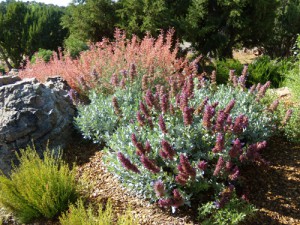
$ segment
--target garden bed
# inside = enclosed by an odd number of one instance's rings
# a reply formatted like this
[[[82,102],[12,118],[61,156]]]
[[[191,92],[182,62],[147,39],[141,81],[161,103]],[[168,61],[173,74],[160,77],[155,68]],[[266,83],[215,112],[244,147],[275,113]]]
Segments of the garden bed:
[[[300,145],[291,144],[281,137],[277,137],[269,141],[269,145],[264,151],[263,156],[270,162],[270,166],[267,168],[263,166],[248,166],[243,168],[242,174],[244,183],[248,190],[249,201],[259,209],[253,220],[249,220],[243,225],[280,224],[295,225],[300,223],[300,161]],[[99,146],[80,143],[70,147],[70,154],[66,151],[68,158],[70,162],[75,159],[81,164],[78,168],[78,176],[83,179],[86,186],[86,193],[89,197],[89,200],[94,203],[105,203],[109,197],[112,200],[114,209],[118,215],[124,213],[129,206],[131,206],[133,214],[138,218],[141,224],[198,224],[196,218],[197,213],[186,207],[181,208],[177,213],[173,214],[168,210],[163,210],[156,205],[140,199],[131,195],[125,190],[111,174],[107,172],[101,160],[102,154]]]

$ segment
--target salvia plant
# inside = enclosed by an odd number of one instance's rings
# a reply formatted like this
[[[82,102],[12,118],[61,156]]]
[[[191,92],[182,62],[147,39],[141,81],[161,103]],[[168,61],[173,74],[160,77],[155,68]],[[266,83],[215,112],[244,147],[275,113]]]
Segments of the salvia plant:
[[[172,207],[177,208],[185,204],[190,205],[192,200],[196,199],[202,202],[213,200],[219,204],[221,208],[229,201],[230,197],[223,198],[216,193],[221,193],[229,188],[233,191],[239,179],[241,164],[252,162],[264,164],[268,163],[261,156],[261,152],[267,145],[265,140],[276,131],[278,125],[274,110],[276,110],[276,102],[267,107],[261,102],[270,84],[270,82],[247,89],[245,85],[247,74],[247,67],[245,67],[241,76],[237,76],[230,70],[229,85],[216,86],[216,72],[211,73],[210,81],[207,74],[186,76],[184,83],[172,90],[172,83],[167,87],[157,85],[154,91],[149,89],[143,93],[136,112],[127,114],[123,112],[122,117],[128,117],[130,122],[117,127],[107,140],[106,156],[104,160],[109,170],[115,174],[125,186],[133,190],[135,194],[157,203],[162,207]],[[116,115],[121,112],[115,111]]]

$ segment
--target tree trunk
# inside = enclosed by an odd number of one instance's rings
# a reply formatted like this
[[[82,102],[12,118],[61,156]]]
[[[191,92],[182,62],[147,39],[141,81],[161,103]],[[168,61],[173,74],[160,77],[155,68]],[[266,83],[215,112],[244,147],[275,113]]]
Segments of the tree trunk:
[[[9,70],[9,71],[13,68],[9,61],[8,62],[8,58],[5,53],[2,47],[0,45],[0,54],[2,57],[2,58],[5,62]]]

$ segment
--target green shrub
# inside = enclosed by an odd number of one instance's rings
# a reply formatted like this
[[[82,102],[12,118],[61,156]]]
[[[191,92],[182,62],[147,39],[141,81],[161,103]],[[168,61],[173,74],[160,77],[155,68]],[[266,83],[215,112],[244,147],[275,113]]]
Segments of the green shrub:
[[[89,47],[87,43],[73,36],[69,36],[65,41],[65,44],[66,50],[71,57],[72,58],[74,59],[78,57],[82,51],[85,51],[89,49]]]
[[[283,85],[288,87],[291,89],[293,98],[295,101],[299,103],[300,101],[300,56],[299,52],[300,44],[300,36],[298,36],[298,38],[296,42],[296,47],[298,48],[296,58],[296,62],[294,63],[294,67],[289,71],[287,73]]]
[[[0,65],[0,75],[4,75],[5,74],[5,70],[4,66]]]
[[[282,126],[281,128],[284,133],[284,134],[289,141],[296,143],[300,143],[300,113],[299,102],[298,105],[294,106],[292,106],[288,109],[291,109],[293,112],[290,119],[288,121],[285,126]],[[282,105],[279,110],[279,119],[280,117],[283,122],[285,116],[286,116],[287,111],[286,107]]]
[[[293,66],[292,62],[289,59],[273,60],[268,56],[266,55],[264,56],[258,57],[257,59],[252,62],[249,66],[249,74],[248,81],[252,86],[252,84],[263,83],[270,81],[272,87],[277,88],[281,86],[285,76],[288,72]]]
[[[17,155],[20,162],[19,167],[14,167],[10,177],[7,177],[3,175],[0,176],[0,203],[8,210],[13,213],[20,222],[27,223],[39,218],[53,218],[68,208],[68,204],[75,201],[77,197],[75,178],[75,170],[70,170],[67,164],[63,162],[60,156],[56,157],[48,149],[44,152],[43,159],[40,159],[35,150],[27,146],[26,150],[21,150],[21,156]]]
[[[198,214],[198,218],[201,222],[202,225],[210,225],[214,224],[219,225],[237,225],[248,217],[252,216],[256,210],[252,205],[245,201],[237,198],[235,194],[232,194],[235,196],[230,199],[230,200],[224,207],[220,207],[218,203],[214,202],[209,202],[205,204],[198,208],[199,213]]]
[[[106,206],[104,211],[102,205],[99,205],[98,212],[97,214],[94,213],[91,204],[86,210],[82,201],[83,200],[79,200],[78,202],[77,200],[76,206],[72,204],[70,207],[68,212],[64,214],[59,218],[61,225],[110,225],[114,224],[121,225],[133,225],[137,224],[129,210],[128,212],[127,210],[126,214],[119,217],[117,223],[113,223],[113,211],[112,206],[110,201],[109,200]]]
[[[41,49],[37,50],[39,51],[35,53],[31,59],[31,63],[35,63],[37,59],[43,60],[43,61],[47,63],[48,62],[49,62],[53,54],[53,51],[44,49],[39,48]]]
[[[237,75],[241,75],[243,69],[243,65],[237,60],[233,59],[226,59],[222,60],[217,60],[215,64],[216,69],[217,73],[217,83],[220,84],[226,84],[228,81],[229,75],[229,71],[231,70],[235,70],[235,74]]]
[[[130,118],[130,123],[121,125],[115,130],[107,141],[107,147],[105,151],[104,161],[110,171],[116,175],[125,186],[129,188],[136,194],[164,206],[172,206],[177,207],[184,204],[190,204],[190,199],[196,199],[204,202],[208,199],[213,199],[214,195],[207,196],[207,193],[218,193],[224,189],[227,183],[238,179],[239,166],[244,163],[254,161],[264,162],[259,153],[265,145],[264,140],[271,136],[276,128],[276,118],[274,114],[266,110],[266,106],[259,100],[263,97],[261,89],[267,89],[268,83],[253,94],[241,88],[222,85],[218,87],[202,80],[198,82],[189,76],[176,98],[171,96],[166,87],[165,92],[161,89],[154,94],[149,90],[145,94],[140,103],[138,113],[122,114],[123,117]],[[238,146],[238,151],[233,154],[233,146]],[[224,114],[224,108],[229,108],[228,113]],[[203,101],[208,96],[207,102]]]

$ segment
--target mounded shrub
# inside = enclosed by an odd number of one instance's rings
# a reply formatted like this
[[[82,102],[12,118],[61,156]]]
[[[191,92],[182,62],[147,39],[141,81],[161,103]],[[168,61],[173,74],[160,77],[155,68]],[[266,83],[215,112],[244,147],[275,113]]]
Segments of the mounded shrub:
[[[76,201],[77,197],[77,194],[75,178],[75,170],[70,170],[67,164],[63,162],[60,156],[56,157],[53,152],[47,150],[44,152],[43,159],[40,158],[34,149],[29,147],[25,150],[21,150],[21,154],[17,156],[21,164],[19,166],[14,168],[9,177],[2,175],[0,177],[0,202],[3,207],[10,212],[22,223],[26,223],[31,222],[37,219],[45,218],[49,219],[57,216],[68,208],[69,203]]]
[[[245,88],[245,80],[231,77],[233,85],[216,86],[214,72],[210,83],[201,76],[197,78],[188,77],[178,94],[174,95],[161,85],[154,94],[151,90],[146,91],[139,105],[139,109],[129,123],[118,127],[108,140],[104,160],[109,170],[117,176],[122,183],[136,194],[157,203],[163,207],[178,207],[185,204],[190,205],[192,200],[196,200],[202,203],[209,201],[221,201],[217,194],[226,189],[229,183],[238,184],[239,168],[242,164],[250,162],[266,163],[259,154],[266,145],[265,140],[273,134],[276,128],[277,119],[272,112],[276,109],[267,109],[261,100],[270,84],[268,83],[249,90]],[[122,114],[123,117],[130,117],[132,114]]]

